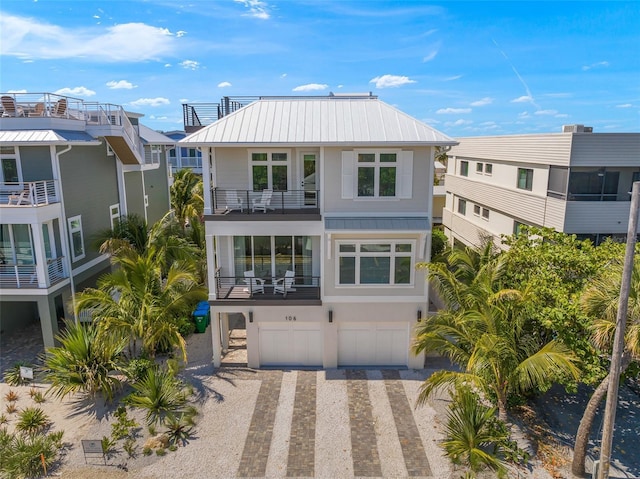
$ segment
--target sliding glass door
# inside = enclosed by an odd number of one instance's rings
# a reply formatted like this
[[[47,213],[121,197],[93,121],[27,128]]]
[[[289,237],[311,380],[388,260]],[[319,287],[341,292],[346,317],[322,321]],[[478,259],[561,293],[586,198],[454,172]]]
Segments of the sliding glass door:
[[[287,270],[294,271],[297,277],[312,277],[312,238],[308,236],[235,236],[234,241],[234,258],[235,276],[243,279],[245,271],[253,270],[256,277],[271,281],[275,278],[283,278]],[[295,281],[300,284],[302,279]]]

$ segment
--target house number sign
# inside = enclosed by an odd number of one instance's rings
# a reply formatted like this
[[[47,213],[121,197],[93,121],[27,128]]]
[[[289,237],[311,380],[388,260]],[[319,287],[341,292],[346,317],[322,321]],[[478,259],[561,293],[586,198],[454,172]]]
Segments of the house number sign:
[[[285,320],[288,321],[296,321],[296,316],[292,316],[288,315],[286,317],[285,315]]]

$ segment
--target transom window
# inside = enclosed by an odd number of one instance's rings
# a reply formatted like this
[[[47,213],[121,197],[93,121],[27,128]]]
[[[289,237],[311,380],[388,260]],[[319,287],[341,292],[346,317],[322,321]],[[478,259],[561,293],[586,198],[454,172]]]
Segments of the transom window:
[[[414,253],[415,241],[399,240],[397,241],[337,241],[338,280],[337,285],[413,285],[413,277]]]
[[[366,153],[365,152],[357,154],[357,193],[358,197],[396,197],[397,162],[397,153]]]
[[[253,191],[260,191],[267,189],[278,191],[288,191],[289,160],[289,156],[287,152],[252,152],[250,160],[252,187]]]

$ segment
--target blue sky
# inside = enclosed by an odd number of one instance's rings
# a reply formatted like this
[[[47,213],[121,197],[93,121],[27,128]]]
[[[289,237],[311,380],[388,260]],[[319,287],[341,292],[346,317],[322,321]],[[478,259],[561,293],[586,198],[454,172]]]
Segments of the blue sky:
[[[218,102],[222,96],[285,95],[372,92],[386,102],[454,137],[560,131],[563,124],[583,123],[598,132],[640,132],[640,2],[489,2],[361,1],[333,0],[235,0],[107,1],[3,0],[0,4],[0,91],[59,92],[93,101],[115,103],[145,115],[142,121],[153,129],[166,130],[182,129],[181,102]]]

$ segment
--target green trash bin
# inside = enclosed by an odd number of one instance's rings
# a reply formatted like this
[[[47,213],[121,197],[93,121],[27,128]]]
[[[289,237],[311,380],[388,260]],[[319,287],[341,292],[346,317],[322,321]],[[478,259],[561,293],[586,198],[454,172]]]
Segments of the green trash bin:
[[[197,333],[204,333],[209,323],[209,313],[201,310],[198,310],[193,313],[193,317],[195,324]]]

